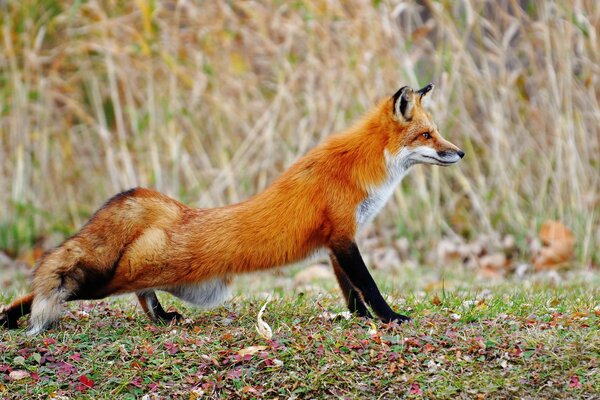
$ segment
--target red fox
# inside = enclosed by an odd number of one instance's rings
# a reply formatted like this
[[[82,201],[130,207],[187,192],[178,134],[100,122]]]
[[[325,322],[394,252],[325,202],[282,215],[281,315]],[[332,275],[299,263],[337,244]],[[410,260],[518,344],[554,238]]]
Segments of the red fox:
[[[234,275],[287,265],[301,260],[323,249],[328,250],[332,266],[350,311],[364,317],[371,317],[368,307],[383,321],[406,321],[411,318],[394,312],[383,298],[362,259],[354,238],[357,230],[375,217],[411,166],[417,164],[452,165],[465,155],[458,147],[442,138],[431,117],[422,106],[422,101],[435,87],[431,84],[417,91],[405,86],[383,101],[348,130],[330,137],[296,162],[264,191],[240,203],[212,209],[194,209],[155,191],[138,187],[116,195],[97,211],[80,231],[40,259],[33,278],[32,293],[16,300],[0,313],[0,326],[15,328],[21,316],[31,313],[28,334],[35,335],[46,329],[59,318],[62,303],[73,300],[97,299],[116,294],[136,293],[143,310],[152,321],[168,321],[182,317],[176,312],[165,312],[154,291],[162,290],[198,306],[216,306],[226,298],[228,287]]]

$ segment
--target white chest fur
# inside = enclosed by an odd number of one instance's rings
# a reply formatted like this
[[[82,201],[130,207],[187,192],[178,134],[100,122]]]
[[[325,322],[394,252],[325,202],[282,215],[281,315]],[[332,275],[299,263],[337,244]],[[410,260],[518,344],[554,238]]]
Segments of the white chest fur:
[[[368,188],[368,197],[359,204],[356,211],[356,221],[359,228],[372,220],[381,210],[393,193],[396,187],[406,174],[413,163],[409,161],[409,150],[403,149],[395,155],[389,154],[386,149],[385,158],[387,173],[386,179],[378,185]]]

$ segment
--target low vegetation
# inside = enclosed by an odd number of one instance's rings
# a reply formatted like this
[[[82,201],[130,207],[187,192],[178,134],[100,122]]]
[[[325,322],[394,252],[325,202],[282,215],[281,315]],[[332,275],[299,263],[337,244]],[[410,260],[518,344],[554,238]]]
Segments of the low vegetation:
[[[486,285],[472,281],[466,276],[425,285],[417,280],[384,289],[396,307],[411,314],[414,319],[412,323],[400,326],[344,317],[344,306],[332,280],[289,288],[289,281],[249,277],[243,279],[234,298],[223,306],[207,312],[185,307],[168,296],[162,297],[166,304],[182,311],[188,319],[179,325],[159,326],[151,325],[131,297],[73,304],[56,329],[35,338],[26,337],[23,330],[0,332],[0,395],[9,398],[67,397],[114,398],[332,398],[592,398],[600,392],[600,298],[598,277],[580,276],[558,284],[548,280],[504,283],[491,289]],[[257,314],[266,301],[260,294],[260,288],[276,292],[261,318],[272,329],[272,337],[268,340],[257,331]]]

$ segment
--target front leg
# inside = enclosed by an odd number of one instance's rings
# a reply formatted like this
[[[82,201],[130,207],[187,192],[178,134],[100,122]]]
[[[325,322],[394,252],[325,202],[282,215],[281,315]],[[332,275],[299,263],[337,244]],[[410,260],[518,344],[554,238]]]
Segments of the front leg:
[[[357,290],[364,301],[370,306],[373,311],[382,321],[387,322],[395,321],[402,322],[410,320],[407,316],[396,313],[391,309],[382,296],[376,284],[363,261],[358,248],[354,242],[351,241],[341,245],[333,245],[331,249],[340,266],[352,285]]]
[[[351,313],[354,313],[361,317],[371,318],[371,315],[355,287],[350,282],[344,271],[342,269],[335,255],[331,252],[330,258],[333,269],[341,290],[346,300],[347,305]]]

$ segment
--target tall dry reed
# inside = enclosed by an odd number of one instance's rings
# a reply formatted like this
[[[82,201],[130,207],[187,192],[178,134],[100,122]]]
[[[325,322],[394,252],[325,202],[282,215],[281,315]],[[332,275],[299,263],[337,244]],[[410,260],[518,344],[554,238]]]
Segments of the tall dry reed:
[[[421,86],[433,80],[437,85],[430,107],[442,134],[465,149],[467,156],[456,168],[415,167],[377,222],[380,227],[392,225],[423,249],[434,244],[441,236],[514,235],[520,240],[533,235],[542,220],[555,217],[573,228],[578,239],[578,260],[585,265],[597,256],[600,239],[600,111],[598,106],[600,66],[600,4],[595,0],[555,1],[294,1],[233,2],[151,1],[89,1],[28,0],[2,2],[0,30],[0,216],[5,230],[3,246],[17,248],[22,229],[43,233],[57,229],[74,230],[110,195],[135,185],[150,186],[200,208],[235,202],[265,188],[281,171],[327,135],[344,128],[379,99],[392,94],[401,85]]]

